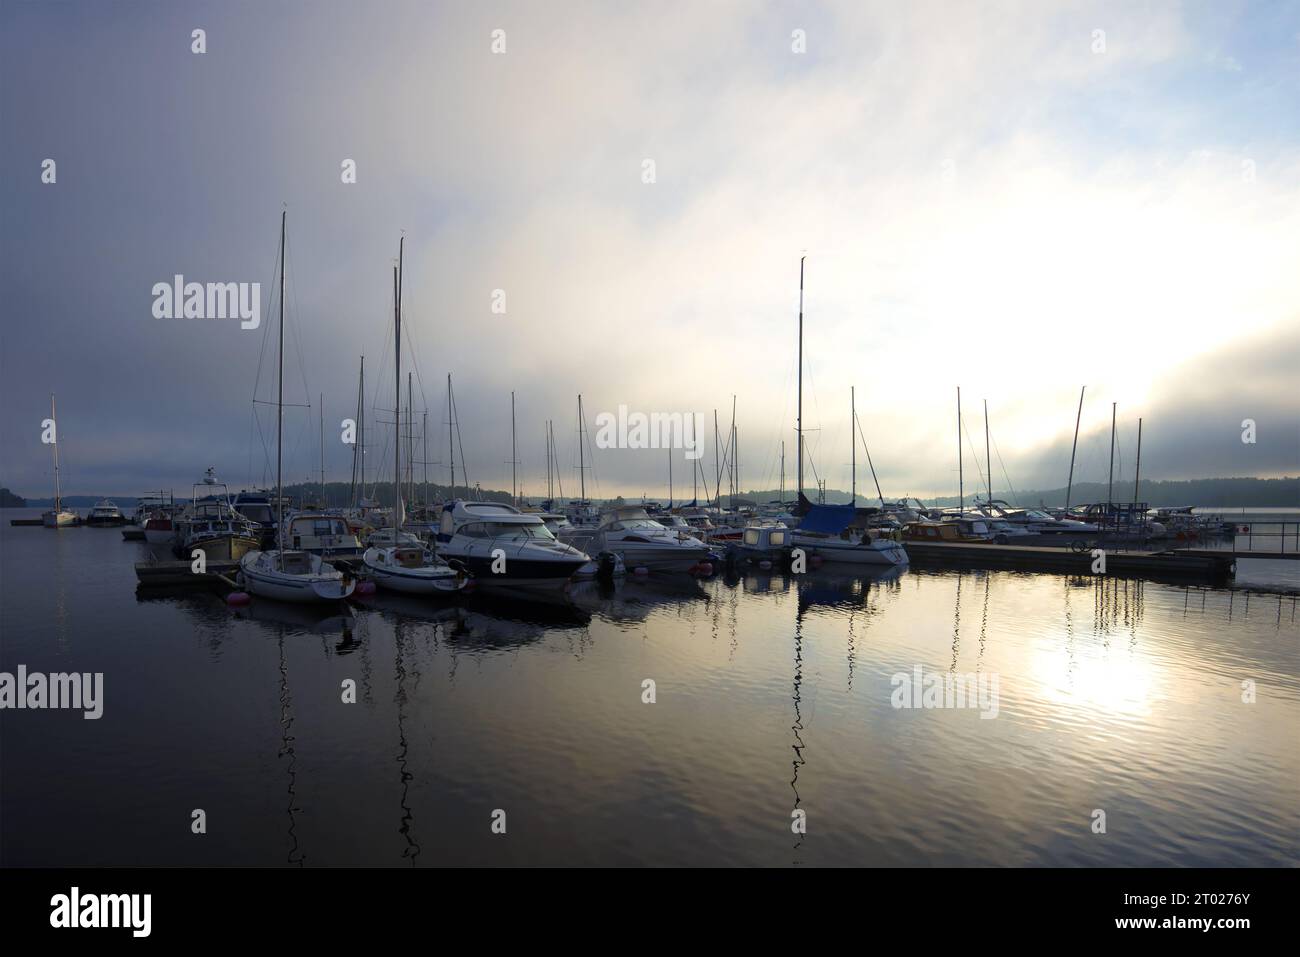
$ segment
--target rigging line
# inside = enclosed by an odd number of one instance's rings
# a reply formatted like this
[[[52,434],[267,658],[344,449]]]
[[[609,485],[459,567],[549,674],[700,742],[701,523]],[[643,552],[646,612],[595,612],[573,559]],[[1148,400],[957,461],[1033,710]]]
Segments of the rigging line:
[[[994,452],[997,457],[1009,490],[1012,496],[1012,501],[1018,508],[1020,505],[1017,492],[1012,484],[999,451],[996,439],[992,438],[990,433],[990,438]]]
[[[962,424],[966,439],[977,468],[977,473],[982,482],[986,479],[984,473],[980,468],[979,459],[974,444],[969,435],[968,423],[964,418]],[[991,490],[991,480],[987,485]]]
[[[310,397],[310,391],[305,373],[304,354],[299,319],[302,313],[297,293],[296,274],[296,266],[294,266],[295,280],[291,285],[290,296],[293,301],[293,309],[290,315],[290,330],[292,334],[299,372],[305,396]],[[288,248],[289,241],[286,233],[286,258],[292,257]],[[286,279],[289,270],[286,265]]]
[[[466,495],[469,496],[469,483],[467,471],[467,464],[463,449],[463,442],[460,427],[460,421],[458,411],[458,404],[456,403],[453,389],[450,394],[449,399],[454,417],[456,438],[457,442],[457,448],[461,455],[462,476],[466,489]],[[454,483],[454,474],[452,477]]]

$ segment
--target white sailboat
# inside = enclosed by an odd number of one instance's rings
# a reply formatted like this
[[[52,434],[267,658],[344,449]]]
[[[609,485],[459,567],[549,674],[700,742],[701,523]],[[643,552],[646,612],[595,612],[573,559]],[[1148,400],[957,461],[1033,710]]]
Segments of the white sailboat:
[[[355,589],[355,582],[319,556],[301,550],[287,551],[284,547],[284,531],[282,465],[283,443],[283,374],[286,213],[282,213],[280,261],[277,427],[277,520],[276,524],[277,548],[272,550],[249,550],[240,560],[241,577],[247,590],[258,596],[293,602],[335,601],[347,598]]]
[[[54,440],[51,444],[53,452],[55,487],[55,495],[53,509],[42,513],[42,521],[44,526],[54,528],[73,526],[79,522],[79,516],[75,513],[62,507],[58,452],[57,420],[55,410],[55,395],[51,393],[51,421],[55,427]]]
[[[396,398],[395,408],[399,410],[399,420],[395,428],[395,459],[394,488],[396,496],[390,545],[369,547],[361,557],[367,574],[378,586],[400,592],[424,595],[455,594],[467,585],[467,575],[453,568],[421,544],[412,545],[403,541],[402,523],[404,518],[401,471],[400,382],[401,332],[401,265],[403,257],[404,240],[399,247],[399,264],[394,271],[395,384]]]

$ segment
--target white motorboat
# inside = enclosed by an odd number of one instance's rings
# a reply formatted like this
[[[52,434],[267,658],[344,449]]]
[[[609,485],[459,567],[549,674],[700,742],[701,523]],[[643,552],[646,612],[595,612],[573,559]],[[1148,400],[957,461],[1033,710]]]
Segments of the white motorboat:
[[[642,507],[617,507],[606,514],[593,536],[590,551],[609,551],[621,557],[628,568],[642,567],[660,571],[686,571],[709,557],[712,551],[704,542],[688,533],[667,528],[650,518]]]
[[[908,565],[909,559],[903,544],[891,538],[873,536],[870,531],[853,526],[857,511],[852,505],[811,505],[797,528],[792,530],[789,543],[795,548],[828,561],[856,564],[897,566]]]
[[[505,503],[456,501],[444,505],[438,537],[437,554],[446,561],[459,564],[472,574],[478,587],[533,588],[561,588],[592,559],[586,552],[557,540],[539,513],[524,513]]]
[[[85,524],[89,526],[107,527],[118,526],[128,524],[128,520],[117,505],[109,499],[102,499],[94,505],[85,520]]]
[[[404,541],[404,537],[415,537],[401,530],[404,513],[401,476],[401,428],[395,428],[394,486],[396,494],[396,504],[393,510],[393,524],[387,531],[388,545],[374,544],[364,552],[362,559],[368,577],[379,586],[394,591],[422,595],[453,594],[463,589],[468,581],[464,572],[453,568],[417,540],[414,544]],[[404,246],[404,239],[399,250],[399,261],[394,273],[394,309],[396,408],[400,410],[401,308],[402,301],[400,280]],[[340,516],[339,520],[346,527],[346,522]]]
[[[284,538],[285,547],[326,556],[354,556],[362,553],[364,549],[345,516],[340,513],[317,511],[303,511],[295,514],[289,519]]]
[[[336,601],[347,598],[354,591],[355,582],[319,556],[302,551],[284,549],[285,532],[282,464],[283,442],[283,402],[277,401],[277,464],[276,527],[277,549],[267,550],[251,549],[240,558],[240,575],[247,590],[256,596],[294,602]],[[285,236],[287,213],[282,213],[279,273],[279,345],[277,351],[278,395],[283,395],[283,359],[285,272]]]

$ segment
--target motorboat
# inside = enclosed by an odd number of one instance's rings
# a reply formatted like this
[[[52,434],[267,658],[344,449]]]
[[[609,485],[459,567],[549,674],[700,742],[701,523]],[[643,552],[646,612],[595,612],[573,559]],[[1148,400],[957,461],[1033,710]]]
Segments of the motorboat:
[[[792,530],[790,537],[792,546],[827,561],[857,564],[899,566],[908,564],[909,558],[903,545],[895,539],[855,526],[858,510],[852,505],[810,505],[797,528]]]
[[[701,540],[687,533],[667,528],[649,517],[645,510],[637,506],[620,506],[606,513],[592,538],[590,551],[610,551],[620,556],[628,568],[644,567],[651,570],[666,571],[686,571],[710,557],[712,550]]]
[[[429,549],[419,545],[399,545],[395,546],[367,548],[363,556],[363,562],[368,577],[382,588],[410,594],[454,594],[465,587],[469,579],[463,570],[454,568]]]
[[[450,563],[458,563],[473,575],[478,587],[535,588],[560,588],[592,559],[586,552],[558,540],[538,513],[524,513],[505,503],[456,500],[444,505],[437,542],[437,555]]]
[[[769,561],[775,563],[787,559],[791,549],[791,530],[782,523],[769,523],[745,528],[741,540],[729,544],[727,548],[728,557],[738,561],[755,562]]]
[[[230,502],[223,483],[204,483],[204,488],[224,490],[219,496],[214,490],[200,498],[198,485],[194,486],[193,500],[174,521],[167,520],[174,527],[170,541],[177,556],[183,559],[191,559],[196,550],[202,551],[207,561],[238,561],[249,551],[261,547],[260,528],[236,512]],[[156,538],[162,539],[164,530],[160,528],[154,529],[147,525],[145,531],[147,542],[151,541],[150,532],[154,530]]]
[[[288,519],[284,537],[285,547],[326,556],[353,556],[361,554],[364,549],[357,537],[352,531],[346,517],[338,512],[304,511],[295,514]]]
[[[392,526],[375,530],[367,535],[365,539],[366,548],[382,548],[391,547],[395,545],[405,547],[422,547],[426,542],[416,533],[405,529],[395,532]]]
[[[85,519],[85,524],[89,526],[104,527],[114,527],[128,524],[128,520],[117,505],[109,499],[103,499],[95,504]]]

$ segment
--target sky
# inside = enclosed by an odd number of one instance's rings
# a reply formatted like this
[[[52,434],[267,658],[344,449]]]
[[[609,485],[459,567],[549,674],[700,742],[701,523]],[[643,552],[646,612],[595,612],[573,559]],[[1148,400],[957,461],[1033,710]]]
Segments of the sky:
[[[27,497],[52,494],[52,449],[40,437],[55,392],[64,493],[129,495],[166,487],[185,493],[210,465],[233,487],[273,483],[277,250],[281,211],[287,212],[285,482],[319,474],[322,404],[326,478],[346,481],[353,461],[341,420],[356,416],[359,356],[365,355],[370,477],[392,475],[392,266],[404,236],[403,371],[414,368],[415,432],[430,431],[416,474],[446,481],[447,375],[451,374],[469,483],[510,489],[512,390],[523,492],[546,492],[545,423],[552,420],[566,497],[577,493],[578,393],[593,445],[601,412],[703,413],[710,428],[701,469],[713,486],[712,412],[729,433],[734,399],[742,488],[775,488],[785,443],[786,487],[794,485],[799,262],[805,256],[803,371],[807,485],[850,486],[850,392],[885,495],[955,494],[958,469],[957,387],[961,388],[967,487],[984,469],[983,402],[988,404],[996,487],[1049,488],[1065,484],[1080,387],[1086,385],[1076,479],[1105,480],[1115,402],[1121,475],[1132,475],[1139,416],[1145,478],[1300,475],[1300,6],[1282,3],[674,3],[7,3],[0,7],[0,311],[0,483]],[[695,468],[683,451],[595,448],[587,494],[666,497],[670,458],[679,499]],[[261,282],[262,322],[154,318],[154,286],[180,273],[188,282]]]

